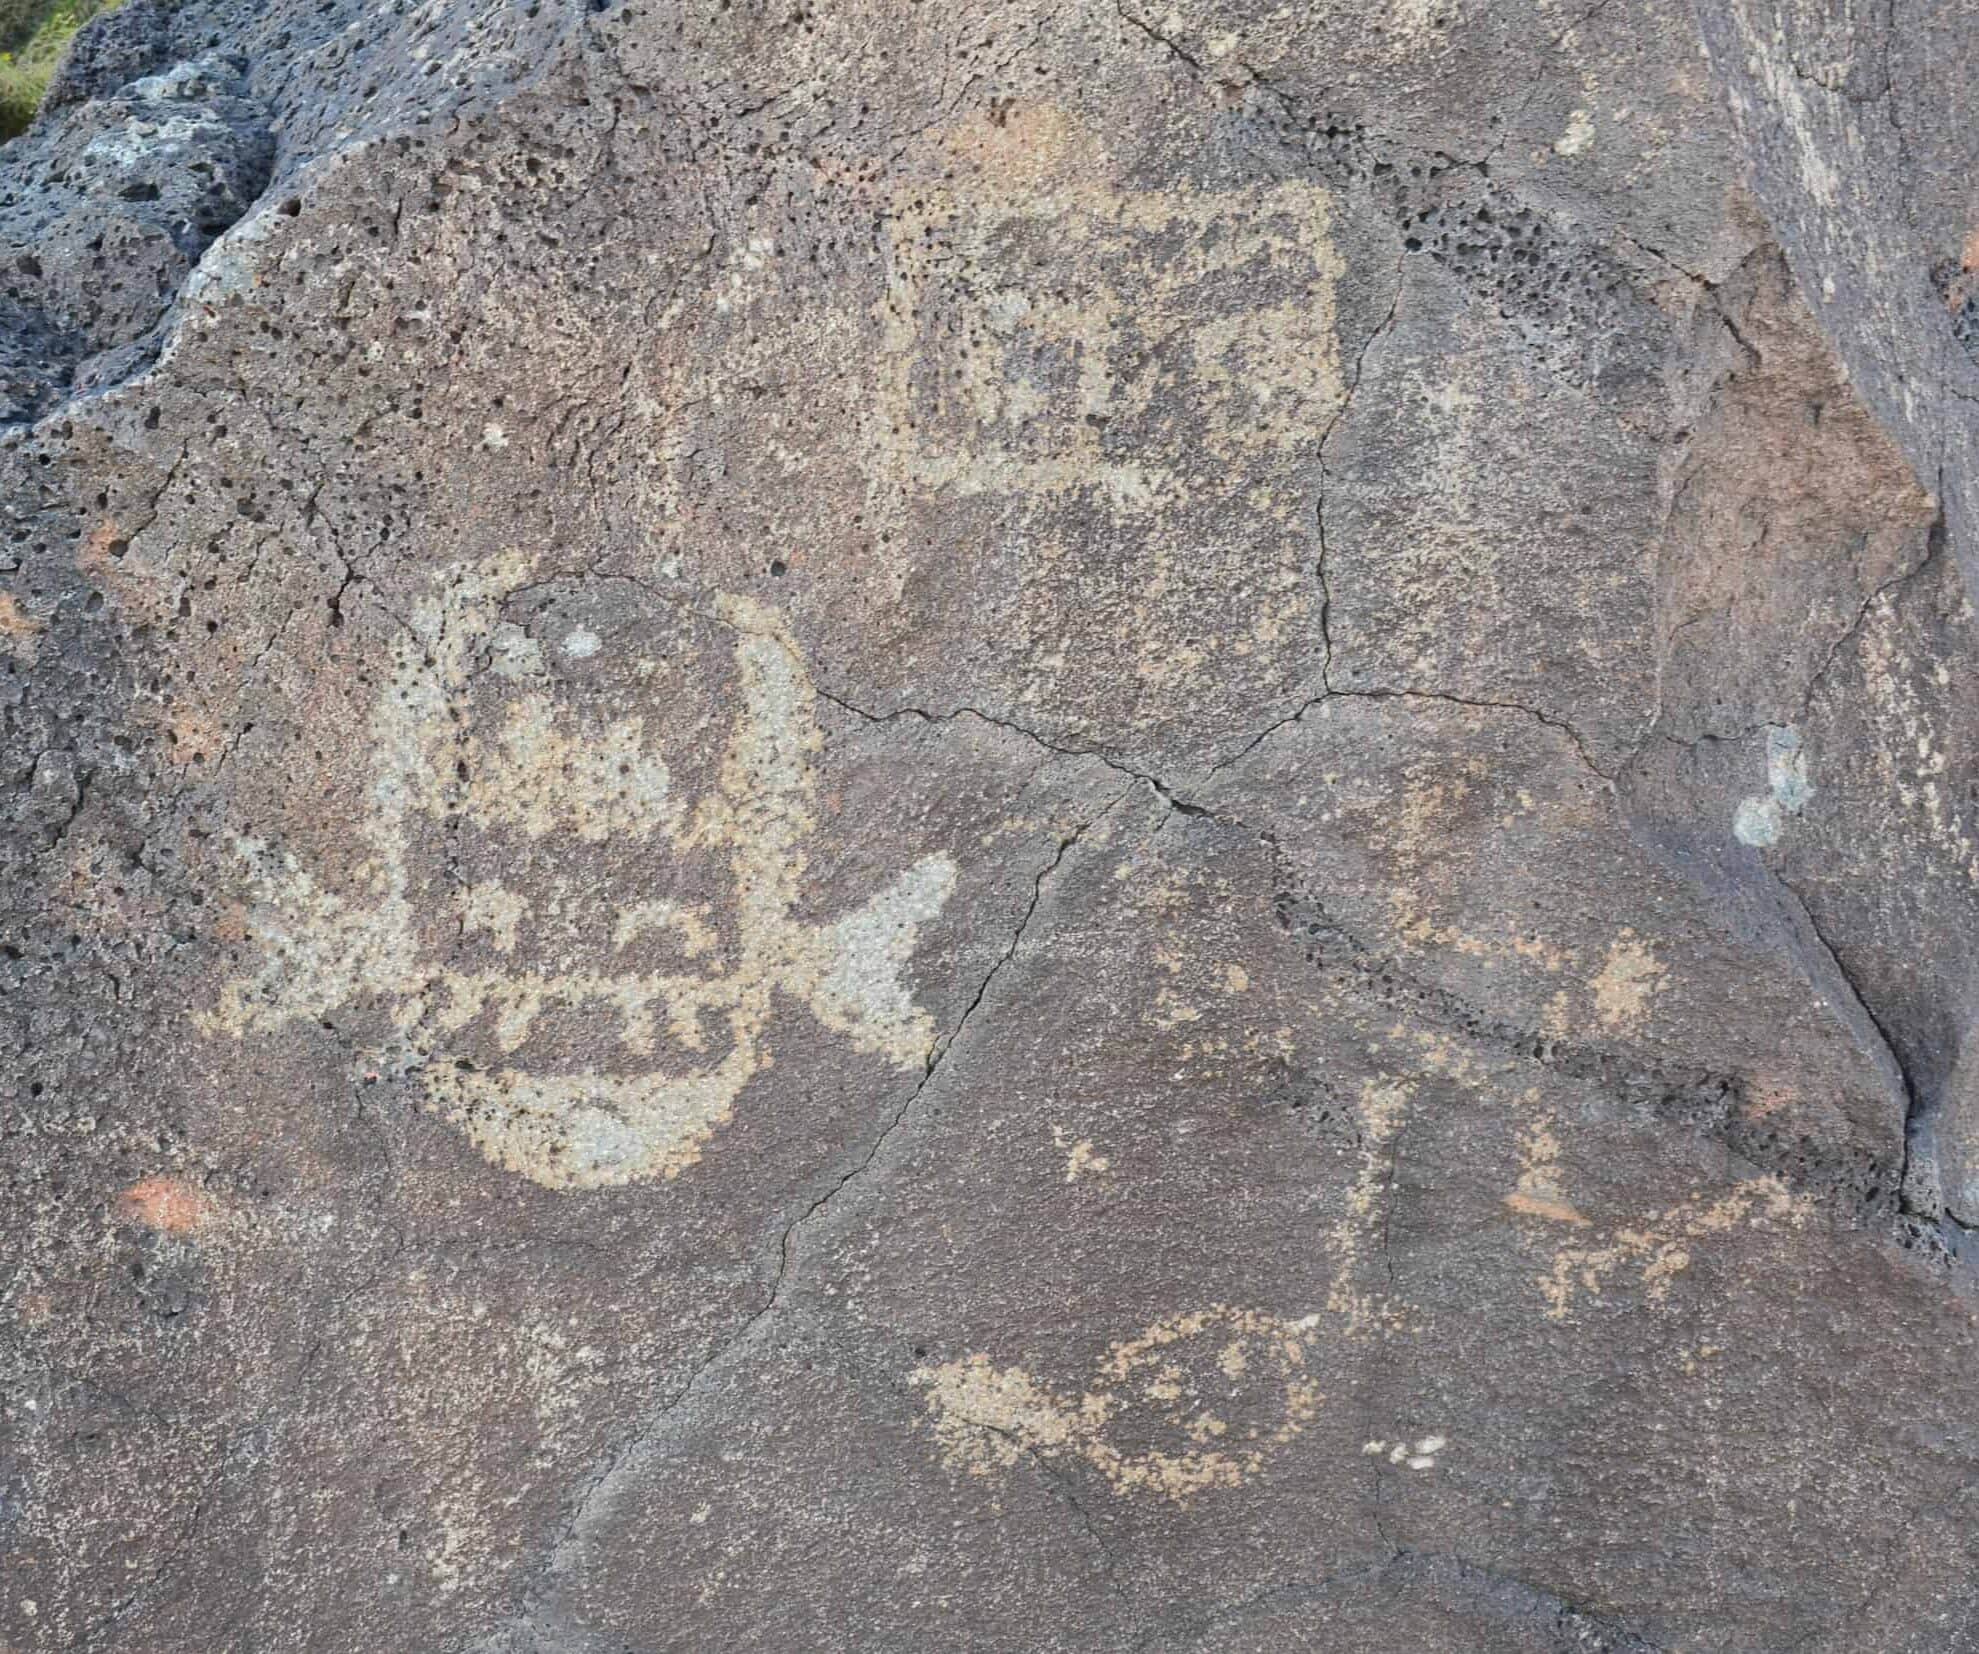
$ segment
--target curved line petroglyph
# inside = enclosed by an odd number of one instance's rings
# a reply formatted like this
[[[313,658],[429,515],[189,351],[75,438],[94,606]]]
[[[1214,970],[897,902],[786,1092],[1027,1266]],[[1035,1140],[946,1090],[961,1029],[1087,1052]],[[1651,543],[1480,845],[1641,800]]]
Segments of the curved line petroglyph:
[[[504,1056],[523,1045],[546,1006],[592,1002],[617,1012],[623,1051],[650,1059],[658,1039],[691,1061],[709,1045],[706,1021],[725,1026],[727,1053],[685,1073],[650,1065],[640,1072],[481,1070],[449,1053],[414,1047],[427,1098],[492,1161],[552,1188],[594,1188],[680,1174],[730,1115],[739,1094],[773,1062],[767,1036],[778,995],[803,1005],[820,1024],[905,1071],[924,1062],[935,1028],[899,978],[923,926],[942,911],[957,875],[947,856],[926,855],[852,913],[815,927],[792,918],[804,885],[813,814],[816,695],[799,653],[777,615],[747,598],[722,596],[710,618],[733,633],[740,706],[713,788],[691,810],[674,796],[668,765],[647,747],[640,715],[585,731],[543,692],[516,697],[492,741],[457,726],[454,711],[480,661],[536,648],[524,632],[499,624],[500,597],[524,572],[514,560],[445,571],[443,592],[421,603],[370,726],[377,761],[362,831],[368,851],[350,897],[327,889],[294,859],[253,838],[234,840],[258,904],[249,932],[265,949],[260,967],[226,984],[201,1030],[238,1036],[319,1018],[358,1001],[384,1002],[403,1041],[431,1028],[444,1040],[486,1013]],[[628,836],[728,858],[738,956],[688,972],[451,970],[422,954],[417,920],[452,902],[461,934],[488,931],[498,953],[510,948],[528,904],[496,883],[434,898],[408,868],[412,819],[453,815],[537,840],[562,832],[590,845]],[[645,931],[670,932],[691,964],[715,938],[704,914],[628,893],[611,935],[614,955]]]

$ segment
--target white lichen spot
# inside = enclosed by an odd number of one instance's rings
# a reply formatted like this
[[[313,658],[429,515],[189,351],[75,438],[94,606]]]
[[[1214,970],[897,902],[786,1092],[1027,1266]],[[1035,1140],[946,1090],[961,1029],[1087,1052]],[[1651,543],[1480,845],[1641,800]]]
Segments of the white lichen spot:
[[[489,422],[483,425],[481,441],[482,448],[489,451],[499,451],[508,448],[509,441],[503,426],[498,423]]]
[[[562,642],[562,652],[568,657],[574,659],[586,659],[596,655],[601,647],[601,641],[598,635],[586,627],[578,626],[567,633]]]
[[[1390,1443],[1384,1440],[1372,1441],[1364,1444],[1363,1455],[1385,1455],[1388,1463],[1418,1471],[1426,1471],[1435,1467],[1437,1454],[1447,1445],[1447,1439],[1440,1435],[1430,1435],[1412,1443],[1404,1438]]]
[[[1815,790],[1809,777],[1807,758],[1801,738],[1792,727],[1773,727],[1767,734],[1767,771],[1770,790],[1788,814],[1799,814],[1811,799]]]
[[[1734,812],[1733,831],[1739,842],[1763,849],[1777,843],[1789,818],[1799,816],[1814,795],[1806,753],[1799,733],[1790,726],[1770,726],[1767,733],[1766,764],[1768,793],[1746,796]]]
[[[1770,797],[1754,795],[1741,800],[1734,813],[1733,830],[1736,838],[1746,845],[1757,848],[1771,847],[1778,842],[1783,826],[1783,816],[1777,801]]]

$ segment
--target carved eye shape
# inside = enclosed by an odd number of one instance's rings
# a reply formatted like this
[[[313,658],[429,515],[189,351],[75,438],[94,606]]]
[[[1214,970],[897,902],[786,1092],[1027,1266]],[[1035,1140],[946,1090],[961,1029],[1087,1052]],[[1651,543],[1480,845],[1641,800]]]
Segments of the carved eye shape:
[[[1175,1491],[1193,1480],[1219,1483],[1253,1467],[1259,1455],[1297,1435],[1323,1399],[1306,1363],[1307,1327],[1240,1310],[1220,1309],[1158,1324],[1117,1352],[1095,1389],[1107,1408],[1106,1445],[1136,1476],[1145,1475]]]

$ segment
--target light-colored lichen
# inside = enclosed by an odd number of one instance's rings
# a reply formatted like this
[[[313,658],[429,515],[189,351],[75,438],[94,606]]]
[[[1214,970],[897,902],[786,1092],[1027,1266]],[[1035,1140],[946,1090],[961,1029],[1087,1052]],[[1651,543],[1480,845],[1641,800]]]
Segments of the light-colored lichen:
[[[1734,835],[1742,842],[1759,849],[1777,844],[1789,819],[1800,815],[1815,793],[1807,757],[1799,732],[1788,726],[1772,726],[1767,730],[1766,757],[1768,792],[1746,796],[1738,805],[1733,820]]]

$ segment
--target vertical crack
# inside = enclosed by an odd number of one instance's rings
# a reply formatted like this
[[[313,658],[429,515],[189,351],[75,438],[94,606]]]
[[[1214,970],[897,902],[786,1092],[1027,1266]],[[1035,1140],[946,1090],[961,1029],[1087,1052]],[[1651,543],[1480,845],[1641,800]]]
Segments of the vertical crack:
[[[1935,1168],[1929,1161],[1928,1141],[1921,1155],[1918,1144],[1928,1136],[1930,1110],[1888,1027],[1867,999],[1833,943],[1824,932],[1805,896],[1783,873],[1768,868],[1777,886],[1791,900],[1793,911],[1831,969],[1834,983],[1845,997],[1844,1009],[1855,1014],[1844,1018],[1874,1037],[1873,1052],[1898,1094],[1903,1110],[1903,1133],[1896,1189],[1901,1214],[1935,1224],[1943,1215]]]
[[[1130,792],[1124,787],[1108,798],[1104,806],[1061,838],[1050,860],[1035,872],[1030,899],[1009,940],[985,974],[952,1030],[931,1043],[920,1079],[857,1162],[783,1228],[778,1245],[778,1265],[767,1295],[736,1331],[694,1367],[684,1382],[646,1417],[623,1444],[607,1452],[603,1465],[587,1477],[512,1621],[477,1646],[487,1654],[512,1645],[507,1641],[518,1628],[539,1625],[548,1611],[547,1590],[590,1525],[609,1504],[616,1488],[647,1462],[650,1446],[668,1422],[693,1400],[715,1368],[751,1344],[781,1308],[795,1261],[797,1236],[873,1166],[887,1143],[903,1126],[1005,967],[1014,959],[1041,904],[1045,887],[1072,851]]]
[[[1406,249],[1398,255],[1394,273],[1395,289],[1384,318],[1367,336],[1356,356],[1353,371],[1339,404],[1321,434],[1317,448],[1317,486],[1315,506],[1317,553],[1315,572],[1320,590],[1319,621],[1322,647],[1321,690],[1331,693],[1334,650],[1331,624],[1332,600],[1327,564],[1328,548],[1326,533],[1327,449],[1349,412],[1364,377],[1367,359],[1374,345],[1396,322],[1404,286],[1404,269],[1407,256]]]

